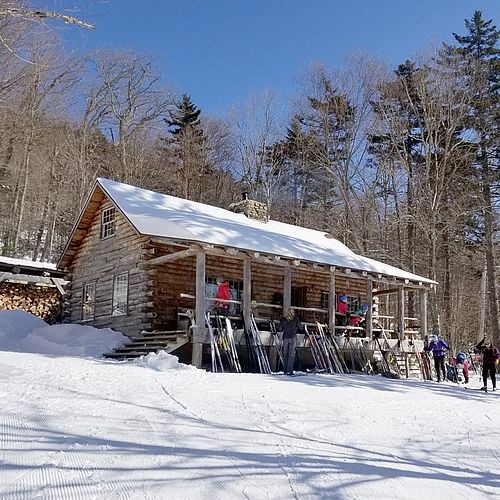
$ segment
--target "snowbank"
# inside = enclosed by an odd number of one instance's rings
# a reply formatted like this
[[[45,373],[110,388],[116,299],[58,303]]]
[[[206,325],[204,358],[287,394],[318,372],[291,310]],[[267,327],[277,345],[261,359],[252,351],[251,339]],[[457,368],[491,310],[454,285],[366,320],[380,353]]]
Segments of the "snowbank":
[[[48,326],[43,320],[33,315],[20,310],[2,310],[0,313],[0,348],[2,348],[11,342],[15,342],[25,337],[35,329]]]
[[[161,351],[157,353],[151,353],[145,356],[142,356],[136,360],[136,363],[142,366],[152,368],[158,371],[179,370],[197,370],[197,368],[193,366],[183,364],[178,362],[178,357],[167,353],[165,351]]]
[[[122,334],[109,329],[98,329],[88,326],[69,324],[49,326],[42,320],[28,313],[18,310],[11,310],[7,311],[0,311],[0,350],[34,353],[50,355],[57,355],[91,357],[100,357],[104,353],[127,342],[128,338]]]

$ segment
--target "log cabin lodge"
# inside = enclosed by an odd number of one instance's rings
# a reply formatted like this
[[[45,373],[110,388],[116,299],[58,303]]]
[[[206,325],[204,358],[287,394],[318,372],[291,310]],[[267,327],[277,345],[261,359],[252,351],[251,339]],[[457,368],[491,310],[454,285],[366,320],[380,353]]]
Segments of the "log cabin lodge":
[[[357,254],[327,233],[267,219],[267,206],[245,197],[228,210],[143,189],[99,177],[91,191],[56,268],[66,272],[71,322],[98,327],[109,327],[128,335],[132,342],[115,356],[140,355],[165,345],[167,350],[199,367],[204,366],[207,341],[204,315],[213,307],[218,277],[223,276],[230,286],[231,300],[229,314],[237,330],[248,324],[252,311],[258,319],[279,319],[284,309],[292,305],[304,323],[318,321],[327,325],[340,338],[353,335],[369,349],[374,327],[382,327],[395,344],[406,343],[407,351],[419,349],[420,341],[426,335],[427,293],[436,283],[431,280]],[[347,295],[350,310],[367,303],[365,328],[339,326],[336,322],[336,303],[340,295]],[[192,311],[195,326],[188,330],[188,314]]]

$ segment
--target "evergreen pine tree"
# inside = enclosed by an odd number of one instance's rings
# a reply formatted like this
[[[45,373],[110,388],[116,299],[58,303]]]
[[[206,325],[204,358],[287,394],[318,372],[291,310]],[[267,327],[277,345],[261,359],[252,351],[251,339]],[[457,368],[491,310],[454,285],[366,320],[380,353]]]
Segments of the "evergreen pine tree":
[[[187,199],[193,199],[197,201],[204,201],[206,193],[207,180],[212,171],[208,151],[207,141],[200,122],[200,110],[195,106],[188,95],[184,94],[175,109],[171,111],[169,119],[164,119],[169,127],[170,136],[165,141],[166,145],[167,161],[174,174],[173,192]]]
[[[488,291],[489,316],[492,335],[496,344],[500,342],[499,312],[497,303],[498,293],[496,282],[495,245],[496,238],[495,229],[495,192],[498,188],[499,174],[498,160],[500,151],[499,145],[500,133],[499,127],[500,107],[500,49],[496,46],[500,38],[500,33],[490,20],[485,22],[480,11],[475,11],[473,17],[465,22],[468,34],[464,35],[453,34],[459,45],[452,47],[446,46],[445,49],[450,57],[461,58],[463,81],[469,93],[475,97],[469,113],[470,119],[467,127],[473,134],[476,151],[476,165],[482,193],[482,222],[484,229],[483,245],[485,256]]]
[[[171,129],[170,131],[174,136],[179,134],[184,131],[188,127],[195,128],[199,126],[200,123],[199,116],[201,112],[192,102],[190,98],[187,94],[183,94],[181,101],[177,104],[176,109],[170,112],[170,119],[165,119],[166,122]]]

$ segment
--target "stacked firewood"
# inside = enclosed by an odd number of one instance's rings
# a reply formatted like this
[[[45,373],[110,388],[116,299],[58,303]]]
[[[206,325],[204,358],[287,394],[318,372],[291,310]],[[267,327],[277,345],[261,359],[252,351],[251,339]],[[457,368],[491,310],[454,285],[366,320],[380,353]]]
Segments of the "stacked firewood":
[[[49,323],[56,322],[60,316],[62,305],[62,300],[61,295],[57,288],[26,283],[18,283],[2,282],[0,285],[0,310],[8,310],[19,309],[30,313],[40,318]]]

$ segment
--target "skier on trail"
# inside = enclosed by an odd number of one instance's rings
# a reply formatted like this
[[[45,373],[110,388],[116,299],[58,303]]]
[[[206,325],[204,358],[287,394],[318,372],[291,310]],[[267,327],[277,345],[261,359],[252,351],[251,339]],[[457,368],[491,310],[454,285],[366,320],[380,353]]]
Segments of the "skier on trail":
[[[448,346],[443,339],[440,339],[438,335],[432,335],[430,338],[430,342],[428,346],[423,349],[427,352],[432,352],[433,354],[435,368],[437,376],[437,381],[441,383],[441,374],[442,376],[442,381],[446,380],[445,357],[445,350],[449,350]]]
[[[482,355],[482,360],[483,366],[482,371],[483,383],[483,387],[480,389],[487,392],[487,387],[488,373],[492,381],[493,392],[496,390],[496,377],[495,373],[496,369],[496,364],[498,364],[499,358],[499,353],[498,349],[494,346],[491,340],[488,340],[485,335],[476,347],[480,351]]]
[[[282,345],[282,354],[284,367],[283,368],[284,374],[289,376],[293,375],[296,351],[297,339],[297,333],[303,329],[300,319],[296,315],[294,309],[290,307],[286,311],[280,323],[279,330],[283,332],[282,337],[283,340]]]

